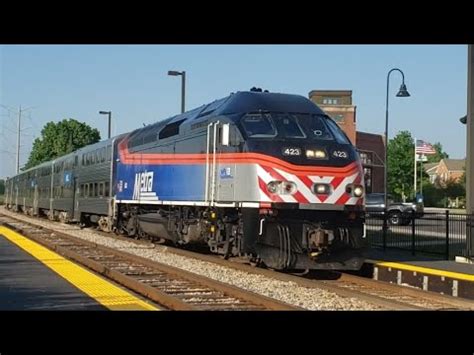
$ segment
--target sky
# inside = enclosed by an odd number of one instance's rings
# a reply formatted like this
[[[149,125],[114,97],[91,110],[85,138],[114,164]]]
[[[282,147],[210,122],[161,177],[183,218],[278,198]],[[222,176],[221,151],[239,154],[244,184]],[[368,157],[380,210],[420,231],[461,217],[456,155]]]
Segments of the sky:
[[[432,143],[440,142],[451,158],[464,158],[466,154],[466,132],[459,120],[467,112],[467,45],[2,45],[0,52],[0,178],[14,175],[16,164],[16,139],[18,108],[26,109],[22,114],[20,166],[26,163],[34,139],[40,136],[41,129],[47,122],[73,118],[86,123],[100,131],[102,138],[107,138],[107,116],[98,114],[99,110],[112,111],[112,135],[123,133],[177,114],[181,107],[181,78],[166,75],[168,70],[186,71],[186,111],[239,91],[245,91],[254,86],[274,92],[297,94],[305,96],[312,90],[353,90],[353,104],[357,106],[357,130],[380,134],[384,133],[387,73],[392,68],[399,68],[405,73],[405,84],[412,97],[400,98],[395,97],[402,80],[399,72],[393,72],[390,77],[389,118],[389,139],[404,129],[410,131],[412,136]]]

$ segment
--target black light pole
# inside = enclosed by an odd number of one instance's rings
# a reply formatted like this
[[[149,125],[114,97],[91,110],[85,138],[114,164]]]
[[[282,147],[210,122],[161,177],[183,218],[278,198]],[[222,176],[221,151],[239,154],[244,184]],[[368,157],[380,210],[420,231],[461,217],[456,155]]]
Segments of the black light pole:
[[[185,111],[185,84],[186,72],[184,71],[181,72],[177,71],[168,71],[168,75],[173,76],[181,76],[182,81],[181,90],[181,112],[184,113]]]
[[[393,71],[397,71],[401,73],[402,77],[402,83],[400,87],[399,91],[396,96],[399,97],[409,97],[410,95],[407,90],[406,86],[404,82],[404,74],[401,70],[397,68],[393,68],[388,72],[387,79],[386,103],[386,111],[385,134],[385,158],[384,181],[385,186],[384,191],[384,198],[385,208],[389,207],[388,206],[387,201],[388,181],[387,177],[388,169],[388,118],[389,96],[389,81],[390,75]]]
[[[108,116],[108,137],[110,140],[111,136],[111,111],[99,111],[99,114],[107,114]]]

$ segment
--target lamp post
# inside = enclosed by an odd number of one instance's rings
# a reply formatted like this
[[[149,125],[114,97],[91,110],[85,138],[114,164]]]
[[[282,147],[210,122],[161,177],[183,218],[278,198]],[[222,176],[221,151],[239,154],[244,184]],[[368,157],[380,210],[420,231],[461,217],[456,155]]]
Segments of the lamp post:
[[[181,90],[181,112],[184,113],[185,111],[185,84],[186,72],[184,71],[181,72],[177,71],[168,71],[168,75],[173,76],[181,76],[181,83],[182,81]]]
[[[386,110],[385,133],[385,158],[384,181],[384,198],[385,208],[389,207],[388,206],[387,201],[388,181],[387,177],[388,169],[388,118],[389,96],[389,83],[390,75],[393,71],[397,71],[401,73],[402,77],[402,83],[400,87],[399,92],[395,95],[398,97],[409,97],[410,95],[407,90],[404,80],[404,74],[401,70],[397,68],[393,68],[388,72],[387,77],[386,105]]]
[[[108,139],[112,138],[111,137],[111,111],[99,111],[99,114],[105,114],[103,115],[107,114],[108,116]]]

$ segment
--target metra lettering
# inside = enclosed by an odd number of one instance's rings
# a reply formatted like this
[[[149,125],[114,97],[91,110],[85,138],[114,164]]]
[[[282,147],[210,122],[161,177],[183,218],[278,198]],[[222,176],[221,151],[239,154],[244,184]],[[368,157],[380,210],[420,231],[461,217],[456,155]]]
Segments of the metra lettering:
[[[144,172],[142,173],[137,173],[135,177],[135,182],[134,186],[133,199],[139,199],[141,192],[152,192],[153,186],[153,172]]]

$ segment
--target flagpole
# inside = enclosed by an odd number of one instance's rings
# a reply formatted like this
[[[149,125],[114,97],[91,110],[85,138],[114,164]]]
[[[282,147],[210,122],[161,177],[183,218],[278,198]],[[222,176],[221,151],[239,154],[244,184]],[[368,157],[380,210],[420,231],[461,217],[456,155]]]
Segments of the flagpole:
[[[424,194],[421,192],[423,191],[422,188],[422,183],[423,163],[424,155],[421,155],[420,164],[420,195]]]
[[[414,158],[414,196],[416,199],[417,185],[417,162],[416,145],[416,139],[415,137],[415,141]]]

